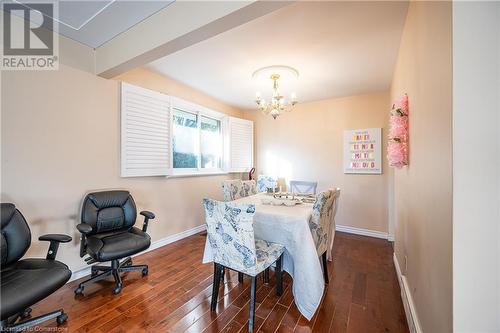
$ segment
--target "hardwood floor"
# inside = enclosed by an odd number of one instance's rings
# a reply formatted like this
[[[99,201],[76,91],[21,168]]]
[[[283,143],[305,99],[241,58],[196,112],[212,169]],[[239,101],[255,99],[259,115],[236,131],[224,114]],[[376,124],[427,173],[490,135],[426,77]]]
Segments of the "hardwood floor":
[[[147,263],[149,267],[149,276],[142,278],[140,272],[131,272],[123,275],[123,291],[118,295],[112,295],[113,285],[112,279],[84,287],[84,296],[75,296],[73,291],[79,281],[71,282],[46,299],[33,307],[33,316],[62,307],[69,316],[68,322],[58,328],[62,332],[246,332],[249,307],[249,278],[245,278],[244,283],[239,285],[236,272],[228,273],[220,291],[216,312],[209,312],[213,270],[213,264],[202,265],[201,260],[206,236],[198,234],[134,258],[134,263]],[[274,287],[274,277],[271,271],[271,282],[267,285],[259,279],[256,296],[255,332],[363,332],[408,332],[400,291],[392,259],[392,247],[388,241],[336,232],[334,246],[334,261],[329,263],[330,283],[327,287],[320,307],[311,321],[307,321],[296,308],[290,288],[292,281],[287,273],[284,278],[284,294],[277,298]],[[55,321],[50,321],[43,327],[56,327]]]

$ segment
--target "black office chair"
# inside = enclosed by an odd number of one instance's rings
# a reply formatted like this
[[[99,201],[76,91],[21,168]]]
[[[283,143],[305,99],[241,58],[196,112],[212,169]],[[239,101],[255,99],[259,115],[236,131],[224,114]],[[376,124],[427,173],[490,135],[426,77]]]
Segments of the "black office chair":
[[[11,203],[1,203],[0,209],[1,221],[1,234],[0,238],[1,254],[1,318],[0,331],[21,331],[50,319],[56,318],[58,324],[64,323],[68,318],[62,309],[23,321],[25,319],[30,317],[31,310],[30,306],[52,294],[66,283],[71,278],[71,272],[65,264],[55,260],[59,244],[69,242],[73,239],[69,236],[60,234],[47,234],[38,238],[42,241],[51,241],[46,259],[39,258],[19,260],[27,251],[31,243],[31,235],[29,227],[20,211]]]
[[[122,284],[120,273],[135,270],[141,270],[143,276],[148,275],[148,265],[132,265],[132,260],[129,256],[149,248],[151,242],[150,237],[146,232],[149,220],[156,218],[153,213],[146,211],[139,213],[144,216],[142,231],[134,226],[137,215],[134,200],[128,191],[118,190],[91,193],[86,196],[83,203],[81,217],[81,223],[77,225],[77,229],[82,233],[81,240],[80,256],[90,255],[85,260],[88,264],[111,261],[111,266],[95,265],[91,267],[91,278],[80,283],[75,290],[76,295],[83,294],[84,286],[113,275],[115,282],[114,294],[121,292]],[[122,262],[118,260],[125,258]]]

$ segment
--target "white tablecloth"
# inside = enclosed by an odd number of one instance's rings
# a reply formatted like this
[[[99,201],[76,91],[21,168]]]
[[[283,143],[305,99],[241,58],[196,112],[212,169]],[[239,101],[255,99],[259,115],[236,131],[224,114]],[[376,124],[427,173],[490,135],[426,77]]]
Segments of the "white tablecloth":
[[[261,200],[263,193],[235,200],[236,203],[255,204],[256,208],[254,223],[255,237],[284,245],[286,249],[283,262],[283,269],[290,274],[293,279],[293,293],[297,307],[303,316],[310,320],[319,306],[324,290],[324,283],[321,265],[309,227],[308,223],[312,213],[312,204],[300,204],[292,207],[282,206],[262,205]],[[203,264],[213,261],[212,252],[207,240],[204,253]]]

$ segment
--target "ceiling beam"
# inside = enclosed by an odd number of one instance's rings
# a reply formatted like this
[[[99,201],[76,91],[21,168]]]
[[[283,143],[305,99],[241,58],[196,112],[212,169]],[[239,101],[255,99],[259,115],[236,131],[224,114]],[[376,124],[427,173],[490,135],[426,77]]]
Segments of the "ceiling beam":
[[[105,78],[112,78],[134,68],[141,66],[234,28],[243,24],[293,3],[293,1],[248,1],[244,2],[224,1],[202,1],[198,2],[186,1],[177,1],[161,11],[96,49],[96,73]]]

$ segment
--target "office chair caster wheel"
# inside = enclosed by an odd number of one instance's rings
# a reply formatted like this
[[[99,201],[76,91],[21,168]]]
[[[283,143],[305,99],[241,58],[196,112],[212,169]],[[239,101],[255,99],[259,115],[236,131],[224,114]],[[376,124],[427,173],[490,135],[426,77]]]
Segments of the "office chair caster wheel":
[[[74,290],[76,291],[74,291],[76,295],[83,295],[84,286],[83,288],[83,286],[79,286],[79,287]]]
[[[143,269],[142,272],[142,276],[144,276],[148,275],[148,269]]]
[[[114,294],[116,295],[120,293],[122,288],[120,284],[119,286],[116,286],[113,291]]]
[[[58,325],[60,325],[66,322],[68,318],[67,314],[64,313],[64,311],[61,315],[57,316],[56,320]]]
[[[24,319],[30,317],[32,310],[31,308],[26,308],[28,309],[25,309],[22,313],[20,317],[22,318],[20,319]]]

